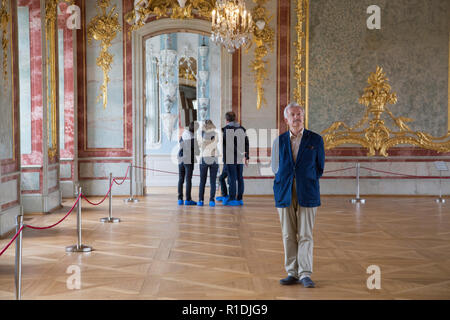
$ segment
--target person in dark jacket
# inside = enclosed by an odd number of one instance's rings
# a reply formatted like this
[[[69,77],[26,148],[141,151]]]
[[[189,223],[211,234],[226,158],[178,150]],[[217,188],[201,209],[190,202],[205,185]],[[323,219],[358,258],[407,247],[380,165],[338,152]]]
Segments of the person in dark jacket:
[[[243,175],[243,171],[244,163],[247,167],[249,160],[249,142],[245,128],[235,121],[236,120],[236,116],[234,112],[226,112],[226,118],[227,124],[223,129],[223,155],[224,167],[228,175],[229,189],[229,198],[223,201],[223,205],[236,206],[243,205],[244,182]],[[236,193],[236,182],[237,184],[237,196]]]
[[[218,162],[218,150],[217,146],[218,142],[217,131],[215,126],[211,120],[205,120],[205,122],[202,131],[202,137],[200,145],[200,150],[201,158],[199,168],[200,166],[200,178],[199,197],[198,206],[203,206],[205,187],[209,168],[210,180],[210,188],[209,207],[215,207],[216,182],[217,172],[219,167]]]
[[[300,283],[305,287],[310,288],[316,286],[311,279],[313,268],[313,229],[316,215],[317,207],[321,206],[319,180],[324,171],[325,157],[323,138],[318,134],[304,128],[304,109],[296,103],[290,103],[284,110],[284,117],[289,129],[275,140],[272,149],[272,169],[275,175],[273,188],[275,203],[279,215],[282,231],[285,256],[285,268],[288,276],[279,282],[283,285],[290,285]]]
[[[178,192],[178,205],[183,205],[183,184],[186,179],[186,199],[184,202],[185,205],[197,205],[196,201],[192,201],[191,193],[192,187],[192,178],[194,167],[196,155],[198,154],[198,148],[197,141],[195,138],[195,122],[191,122],[189,125],[188,130],[185,129],[179,142],[180,148],[178,155],[179,169]]]

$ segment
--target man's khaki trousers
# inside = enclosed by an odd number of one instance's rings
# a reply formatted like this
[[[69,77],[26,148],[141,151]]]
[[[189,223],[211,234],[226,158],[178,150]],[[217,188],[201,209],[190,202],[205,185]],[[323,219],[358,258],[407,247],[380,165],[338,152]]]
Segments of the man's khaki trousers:
[[[299,279],[311,276],[313,269],[313,229],[317,207],[310,208],[299,206],[295,188],[295,180],[293,180],[292,195],[292,201],[290,206],[285,208],[277,208],[280,217],[285,255],[285,268],[288,274]]]

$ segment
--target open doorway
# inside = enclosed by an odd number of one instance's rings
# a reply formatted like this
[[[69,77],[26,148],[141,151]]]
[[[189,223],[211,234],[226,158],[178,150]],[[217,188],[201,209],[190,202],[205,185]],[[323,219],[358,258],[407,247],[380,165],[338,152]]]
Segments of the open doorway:
[[[203,121],[212,120],[219,129],[221,125],[221,64],[222,48],[212,43],[207,35],[196,33],[179,32],[162,34],[146,38],[144,44],[145,73],[144,78],[144,163],[146,167],[144,189],[146,194],[149,187],[177,186],[177,167],[176,154],[178,150],[178,143],[181,135],[190,122],[195,121],[201,126]],[[198,178],[194,177],[193,185],[198,184]],[[195,168],[194,175],[199,169]]]

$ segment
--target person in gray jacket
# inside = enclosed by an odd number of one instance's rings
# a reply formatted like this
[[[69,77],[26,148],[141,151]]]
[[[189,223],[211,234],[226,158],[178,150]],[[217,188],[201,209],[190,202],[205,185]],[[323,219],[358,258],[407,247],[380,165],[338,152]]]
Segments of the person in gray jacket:
[[[210,182],[210,188],[209,207],[215,207],[216,181],[219,164],[218,166],[218,135],[215,124],[210,120],[205,120],[201,136],[201,141],[199,142],[201,159],[200,160],[200,181],[198,206],[203,206],[204,200],[204,193],[209,168]]]

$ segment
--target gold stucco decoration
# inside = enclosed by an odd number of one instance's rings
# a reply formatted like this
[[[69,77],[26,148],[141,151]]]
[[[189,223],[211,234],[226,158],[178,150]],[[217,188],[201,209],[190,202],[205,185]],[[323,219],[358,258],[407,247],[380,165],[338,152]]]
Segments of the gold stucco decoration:
[[[88,29],[88,43],[91,44],[93,39],[101,42],[101,51],[96,60],[96,64],[103,70],[104,80],[100,90],[101,91],[96,102],[103,100],[103,108],[106,108],[107,104],[108,83],[110,82],[109,73],[113,60],[113,55],[108,51],[111,45],[111,43],[116,37],[118,32],[122,30],[119,20],[118,15],[115,11],[117,6],[115,4],[108,13],[107,10],[110,6],[110,0],[97,0],[97,14],[89,23],[87,27]]]
[[[392,92],[385,73],[381,67],[377,66],[375,73],[371,73],[368,79],[368,84],[358,102],[367,107],[364,117],[353,127],[350,127],[343,122],[335,122],[328,128],[322,132],[326,149],[331,149],[343,144],[358,144],[368,149],[367,156],[373,156],[377,154],[387,157],[389,148],[402,144],[414,145],[426,149],[433,150],[439,152],[450,152],[450,134],[440,137],[436,137],[424,132],[411,130],[407,123],[413,121],[413,119],[401,116],[395,117],[386,105],[397,103],[397,97],[396,93]],[[386,126],[385,121],[381,116],[386,113],[396,127],[392,129]]]
[[[263,86],[267,76],[269,65],[269,61],[264,59],[269,52],[273,52],[274,48],[274,30],[269,26],[269,22],[272,20],[273,16],[269,16],[268,11],[264,6],[268,0],[254,0],[252,1],[258,5],[252,9],[252,14],[255,25],[253,32],[253,37],[251,42],[255,44],[254,59],[250,64],[250,68],[253,72],[255,80],[255,87],[257,94],[257,109],[259,110],[263,104],[267,103],[264,95],[265,91]]]

